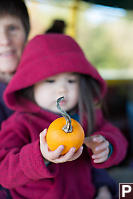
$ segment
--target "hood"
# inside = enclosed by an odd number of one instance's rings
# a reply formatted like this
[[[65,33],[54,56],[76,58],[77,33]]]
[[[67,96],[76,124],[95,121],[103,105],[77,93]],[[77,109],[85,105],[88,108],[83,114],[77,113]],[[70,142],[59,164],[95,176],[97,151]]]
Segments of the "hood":
[[[4,95],[5,102],[7,106],[14,110],[18,110],[20,106],[22,107],[24,103],[22,99],[22,102],[18,97],[15,92],[24,88],[26,88],[40,81],[49,77],[60,73],[69,72],[74,72],[88,75],[92,77],[97,80],[100,86],[101,90],[101,95],[104,96],[106,89],[106,84],[97,71],[86,58],[82,50],[78,44],[69,36],[62,34],[45,34],[41,35],[36,35],[33,39],[29,41],[25,48],[19,65],[16,73],[8,85]]]

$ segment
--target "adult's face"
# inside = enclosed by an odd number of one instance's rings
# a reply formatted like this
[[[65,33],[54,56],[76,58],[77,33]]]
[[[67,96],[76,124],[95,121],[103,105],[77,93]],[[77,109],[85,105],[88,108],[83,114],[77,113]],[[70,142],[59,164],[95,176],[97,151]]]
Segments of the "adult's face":
[[[23,25],[20,19],[14,16],[10,15],[3,15],[5,16],[0,16],[0,73],[7,74],[12,74],[15,72],[19,62],[24,46],[25,45],[26,35]]]

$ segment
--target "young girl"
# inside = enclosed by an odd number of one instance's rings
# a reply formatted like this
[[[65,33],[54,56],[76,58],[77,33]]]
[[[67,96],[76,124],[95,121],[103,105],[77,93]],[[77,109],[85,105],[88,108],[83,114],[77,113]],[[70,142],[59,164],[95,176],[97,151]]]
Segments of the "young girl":
[[[106,84],[94,67],[88,62],[79,46],[71,37],[59,34],[38,35],[30,41],[25,49],[19,66],[17,71],[7,88],[5,94],[5,101],[10,108],[16,111],[7,121],[3,122],[0,134],[0,184],[9,189],[11,194],[12,198],[17,199],[21,198],[34,199],[44,198],[51,199],[73,199],[78,199],[82,198],[86,199],[90,199],[94,198],[95,192],[95,188],[92,179],[92,167],[101,168],[106,168],[117,164],[125,157],[127,146],[127,142],[118,129],[114,127],[103,119],[101,110],[97,104],[101,101],[106,91]],[[63,145],[59,146],[55,151],[49,151],[45,137],[49,126],[51,122],[60,116],[56,106],[56,99],[62,96],[66,97],[62,104],[62,108],[66,111],[74,118],[80,121],[86,134],[85,143],[76,153],[75,148],[71,148],[68,153],[62,156],[61,153],[64,147]],[[97,143],[98,147],[92,148],[90,145]]]

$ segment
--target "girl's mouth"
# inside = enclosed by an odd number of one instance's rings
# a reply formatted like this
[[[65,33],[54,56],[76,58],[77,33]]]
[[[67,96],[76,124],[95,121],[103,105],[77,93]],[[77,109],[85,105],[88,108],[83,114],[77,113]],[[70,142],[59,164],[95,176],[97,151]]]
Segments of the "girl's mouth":
[[[0,56],[3,57],[7,57],[12,56],[16,53],[15,52],[14,50],[7,50],[9,51],[0,52]]]
[[[60,101],[60,104],[61,106],[66,104],[67,102],[67,100],[63,99],[64,100]]]

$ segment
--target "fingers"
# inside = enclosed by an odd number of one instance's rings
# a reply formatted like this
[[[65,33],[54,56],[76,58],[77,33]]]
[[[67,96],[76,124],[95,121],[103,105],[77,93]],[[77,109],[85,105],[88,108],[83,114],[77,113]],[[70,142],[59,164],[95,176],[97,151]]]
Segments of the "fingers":
[[[52,160],[59,158],[59,155],[60,157],[62,150],[63,152],[64,147],[65,146],[61,145],[54,151],[48,151],[48,157],[51,161]]]
[[[46,140],[45,136],[46,138],[47,129],[44,129],[40,134],[40,149],[42,154],[44,158],[50,161],[54,160],[55,159],[59,158],[59,155],[60,157],[62,150],[63,152],[64,147],[65,146],[61,145],[54,151],[50,151],[48,148],[48,146]]]
[[[84,144],[86,144],[86,146],[92,150],[94,153],[96,148],[96,147],[101,143],[107,140],[101,135],[93,135],[95,136],[90,136],[85,138],[84,140]]]
[[[109,147],[109,143],[106,139],[104,142],[98,145],[95,149],[96,152],[104,150],[108,148]]]
[[[101,135],[95,135],[97,136],[92,136],[93,141],[96,142],[100,143],[101,142],[105,140],[105,138]]]
[[[90,137],[85,137],[84,140],[84,144],[90,144],[88,143],[92,142],[92,137],[94,136],[88,136]]]
[[[51,162],[58,163],[62,163],[67,161],[71,161],[77,159],[81,154],[83,150],[83,147],[80,147],[75,153],[75,149],[73,146],[65,155],[61,155],[62,151],[64,150],[64,146],[62,145],[61,145],[54,151],[49,150],[46,140],[47,129],[44,129],[40,134],[40,150],[42,154],[43,157],[47,160]]]
[[[46,137],[47,129],[44,129],[40,134],[40,145],[41,153],[42,151],[45,152],[43,151],[47,152],[48,151],[48,147],[46,141]]]
[[[83,146],[81,146],[75,153],[75,148],[73,147],[63,156],[61,156],[57,161],[56,159],[56,163],[62,163],[60,162],[64,163],[63,162],[76,160],[82,153],[83,149]]]
[[[76,160],[82,153],[83,150],[83,146],[81,146],[75,153],[75,149],[73,146],[65,155],[61,155],[61,154],[64,149],[64,147],[65,146],[61,145],[54,151],[50,151],[48,148],[47,142],[46,141],[46,137],[47,129],[44,129],[40,134],[40,149],[43,156],[46,160],[56,163],[62,163],[64,162]],[[109,143],[103,136],[99,135],[94,135],[96,136],[93,136],[85,138],[84,143],[88,143],[85,145],[89,145],[92,149],[93,148],[93,153],[92,158],[95,163],[100,163],[106,161],[108,157],[109,151]],[[92,143],[94,146],[92,147],[91,145]],[[94,145],[94,144],[94,143],[98,143],[96,144]]]
[[[95,158],[94,163],[101,163],[106,161],[108,159],[104,157],[105,158],[96,159]]]
[[[45,137],[47,133],[47,129],[44,129],[40,134],[40,142],[43,143],[45,142]]]
[[[83,146],[81,146],[77,151],[77,153],[76,151],[72,158],[69,159],[69,161],[71,161],[75,160],[81,155],[83,150]]]
[[[48,147],[46,142],[46,138],[44,137],[46,137],[47,129],[44,129],[40,134],[40,150],[44,158],[46,158],[45,154],[49,153],[48,152]]]
[[[71,158],[75,152],[75,148],[73,146],[65,155],[61,156],[56,160],[55,159],[55,163],[62,163],[68,161],[70,160],[68,159],[72,159]]]
[[[106,161],[108,159],[109,149],[107,148],[106,150],[98,154],[94,155],[92,155],[92,159],[93,158],[95,163],[100,163]]]
[[[44,129],[40,134],[40,149],[43,156],[46,160],[56,163],[59,163],[68,161],[70,158],[71,160],[71,158],[75,152],[75,148],[74,147],[70,149],[68,153],[67,153],[63,156],[61,156],[62,150],[63,152],[64,147],[65,146],[61,145],[54,151],[50,151],[48,148],[48,146],[46,140],[45,136],[46,138],[47,129]]]
[[[104,137],[100,135],[95,135],[97,136],[92,136],[93,142],[97,143],[93,149],[93,152],[92,159],[94,159],[94,162],[97,163],[101,163],[107,160],[108,159],[109,149],[109,143]]]

